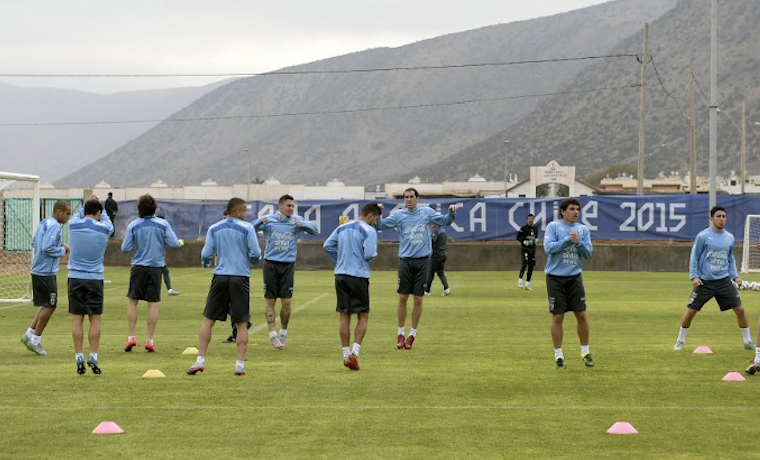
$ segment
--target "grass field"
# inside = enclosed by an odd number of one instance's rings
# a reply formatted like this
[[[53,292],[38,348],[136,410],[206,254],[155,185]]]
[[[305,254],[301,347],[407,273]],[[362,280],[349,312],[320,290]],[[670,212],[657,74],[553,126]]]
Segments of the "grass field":
[[[183,374],[195,357],[180,355],[187,346],[195,346],[211,272],[198,269],[172,269],[174,285],[183,295],[163,298],[156,342],[157,354],[122,352],[127,333],[124,296],[129,270],[109,267],[100,356],[103,375],[76,375],[65,296],[65,271],[58,275],[63,301],[42,339],[50,355],[35,357],[18,341],[34,314],[33,306],[0,305],[0,417],[2,458],[279,458],[498,458],[758,458],[756,405],[760,392],[760,377],[749,377],[746,382],[721,382],[727,371],[742,371],[753,355],[744,349],[733,313],[720,314],[713,301],[696,317],[683,352],[671,350],[691,287],[684,273],[591,272],[584,274],[591,327],[591,350],[597,364],[592,370],[581,364],[574,317],[566,318],[564,348],[569,367],[564,372],[555,370],[549,331],[550,321],[542,272],[534,276],[533,291],[517,290],[515,272],[449,272],[453,296],[442,298],[440,283],[427,299],[417,341],[412,351],[396,351],[395,272],[373,272],[371,320],[360,358],[362,371],[350,372],[342,366],[331,272],[298,272],[287,349],[279,352],[270,346],[263,326],[260,271],[252,273],[252,308],[254,327],[248,351],[247,376],[234,377],[234,345],[220,343],[229,333],[229,323],[217,323],[207,358],[206,372],[193,377]],[[606,430],[616,421],[630,421],[641,433],[633,436],[607,435]],[[120,435],[92,435],[91,430],[103,420],[116,421],[126,432]],[[754,334],[759,293],[742,291]],[[167,374],[165,379],[142,380],[141,375],[151,368]],[[145,308],[141,306],[137,342],[145,339]],[[690,352],[698,345],[710,345],[714,355],[695,355]]]

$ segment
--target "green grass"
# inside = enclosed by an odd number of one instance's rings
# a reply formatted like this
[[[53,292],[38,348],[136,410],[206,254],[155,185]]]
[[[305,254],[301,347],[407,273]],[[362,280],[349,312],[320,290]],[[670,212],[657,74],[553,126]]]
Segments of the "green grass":
[[[453,295],[442,299],[440,283],[426,300],[418,338],[412,351],[396,351],[395,272],[375,272],[371,283],[372,313],[360,360],[363,370],[351,373],[342,366],[331,272],[297,272],[294,308],[287,350],[275,351],[262,330],[251,335],[245,377],[234,377],[235,346],[219,343],[229,334],[229,323],[216,324],[204,373],[191,378],[183,373],[195,358],[181,355],[186,346],[195,346],[211,272],[198,269],[172,269],[175,288],[183,291],[181,296],[163,298],[155,354],[122,352],[126,337],[125,298],[128,269],[109,268],[100,358],[103,375],[76,375],[65,301],[65,272],[58,276],[64,299],[42,339],[49,356],[33,356],[18,341],[35,312],[31,306],[0,305],[0,425],[2,432],[1,458],[75,458],[87,455],[102,458],[410,458],[449,457],[494,458],[757,458],[755,408],[760,391],[760,376],[736,383],[720,381],[728,371],[742,371],[753,354],[743,349],[733,313],[720,313],[713,301],[696,317],[683,353],[671,350],[691,287],[684,273],[587,272],[585,276],[591,328],[591,349],[598,366],[589,370],[582,365],[573,316],[565,318],[565,351],[569,369],[558,372],[554,367],[543,273],[535,275],[532,292],[517,290],[515,272],[449,272]],[[256,270],[252,282],[254,327],[263,324],[260,271]],[[634,436],[609,436],[605,431],[616,421],[630,421],[641,433]],[[103,420],[116,421],[126,433],[99,437],[89,432]],[[742,291],[754,335],[758,293]],[[141,380],[143,372],[157,368],[167,375],[165,379]],[[145,340],[145,308],[141,306],[137,341]],[[710,345],[714,355],[695,355],[690,352],[698,345]]]

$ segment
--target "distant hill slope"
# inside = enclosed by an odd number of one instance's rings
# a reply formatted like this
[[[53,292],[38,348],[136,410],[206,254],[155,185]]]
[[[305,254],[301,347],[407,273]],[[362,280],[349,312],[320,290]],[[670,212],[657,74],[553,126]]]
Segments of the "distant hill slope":
[[[247,147],[251,153],[252,177],[274,176],[286,183],[322,183],[336,176],[350,184],[370,185],[444,158],[507,127],[535,108],[535,97],[505,101],[437,107],[326,115],[243,118],[192,122],[166,121],[97,162],[63,179],[62,185],[89,185],[104,179],[113,185],[142,185],[161,179],[174,184],[196,184],[210,176],[221,184],[246,181],[249,161],[243,152]],[[173,115],[170,119],[263,115],[344,110],[436,103],[555,91],[588,65],[584,62],[567,62],[539,65],[496,66],[455,69],[253,77],[240,80],[220,88]],[[352,69],[514,61],[604,54],[647,22],[657,18],[673,6],[676,0],[622,0],[554,16],[451,34],[393,49],[373,49],[295,67],[287,70]]]
[[[639,91],[635,89],[570,95],[543,99],[533,112],[514,125],[436,164],[409,172],[402,180],[417,174],[433,180],[465,177],[476,172],[493,179],[503,179],[505,156],[504,140],[509,138],[508,169],[522,178],[527,177],[529,165],[542,165],[553,159],[562,164],[576,165],[580,177],[620,162],[636,162],[638,157]],[[659,82],[653,66],[649,66],[649,110],[646,135],[645,175],[652,178],[660,171],[687,170],[689,162],[688,122],[680,110],[688,114],[688,77],[690,56],[694,56],[695,74],[705,96],[697,88],[697,137],[698,175],[708,174],[709,134],[709,115],[710,1],[681,0],[676,7],[650,25],[650,51],[661,79],[677,102],[667,96]],[[751,0],[719,1],[718,87],[720,111],[718,127],[718,168],[723,173],[740,169],[740,131],[726,115],[731,116],[737,124],[741,122],[741,102],[746,98],[748,111],[759,115],[760,91],[760,4]],[[577,89],[639,83],[641,65],[631,60],[603,62],[590,65],[562,88]],[[752,118],[748,128],[748,170],[754,174],[760,171],[758,164],[760,128],[752,123],[760,118]],[[620,53],[642,53],[643,36],[640,30],[611,50]]]
[[[163,119],[191,103],[202,95],[227,82],[198,87],[178,88],[159,90],[123,92],[105,95],[68,90],[41,88],[28,89],[0,83],[0,123],[45,123],[156,119]],[[157,124],[155,123],[137,123],[133,124],[58,126],[34,126],[0,127],[0,169],[8,171],[38,174],[46,181],[54,182],[92,162],[99,159]]]

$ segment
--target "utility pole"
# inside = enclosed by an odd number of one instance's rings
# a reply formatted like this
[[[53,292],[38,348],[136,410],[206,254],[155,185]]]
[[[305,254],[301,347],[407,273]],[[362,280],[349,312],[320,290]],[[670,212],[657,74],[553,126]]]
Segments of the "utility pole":
[[[508,148],[509,140],[505,140],[504,143],[505,156],[504,163],[504,186],[505,198],[507,198],[508,182]]]
[[[717,158],[717,105],[716,101],[717,93],[717,0],[712,0],[711,13],[711,84],[710,107],[710,124],[709,179],[710,183],[709,196],[709,207],[710,209],[716,205],[716,180]]]
[[[250,154],[247,148],[245,150],[248,162],[248,177],[246,191],[246,201],[250,201],[250,197],[251,175],[251,161]]]
[[[689,87],[690,115],[689,113],[690,127],[690,194],[695,195],[697,194],[697,171],[696,148],[696,141],[695,126],[696,122],[695,95],[695,80],[693,68],[693,55],[690,60],[690,74],[689,78],[690,82]]]
[[[742,127],[741,152],[741,173],[740,177],[741,183],[740,192],[743,196],[745,193],[746,167],[746,103],[746,99],[742,104],[742,122],[741,129]]]
[[[645,124],[647,109],[646,110],[647,84],[648,46],[649,24],[645,22],[644,31],[642,65],[641,77],[640,100],[640,114],[639,137],[638,164],[637,177],[638,181],[637,186],[637,195],[643,195],[644,173],[645,136]]]

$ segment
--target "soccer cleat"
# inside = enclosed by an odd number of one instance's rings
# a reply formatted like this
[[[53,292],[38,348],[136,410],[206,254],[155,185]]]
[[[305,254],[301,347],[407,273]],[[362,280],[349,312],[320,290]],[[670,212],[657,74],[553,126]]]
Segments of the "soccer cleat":
[[[127,352],[131,352],[133,347],[137,346],[136,345],[136,340],[134,339],[128,339],[125,346],[124,351]]]
[[[531,288],[529,283],[526,283],[524,287],[525,290],[529,290],[529,291],[533,289]]]
[[[275,335],[270,337],[270,340],[274,348],[280,350],[284,349],[285,345],[280,341],[279,337]]]
[[[745,342],[744,345],[744,349],[750,350],[754,350],[755,348],[755,343],[751,342]]]
[[[412,348],[415,339],[415,335],[411,335],[407,337],[405,342],[404,344],[404,348],[408,350]]]
[[[240,376],[245,375],[245,371],[243,366],[240,366],[236,365],[234,373],[236,376]]]
[[[447,288],[443,291],[442,296],[447,296],[451,294],[451,289],[449,288]]]
[[[673,348],[675,351],[679,351],[683,349],[684,345],[684,342],[682,341],[677,341]]]
[[[431,295],[430,292],[426,292],[428,291],[424,292],[424,296],[429,296]]]
[[[760,372],[760,363],[756,363],[755,361],[751,361],[748,367],[745,371],[746,373],[750,375],[754,375],[755,373]]]
[[[523,288],[523,281],[522,279],[518,279],[518,284],[517,282],[518,288]]]
[[[405,338],[403,334],[399,334],[397,338],[397,349],[403,349],[405,345]]]
[[[101,374],[101,368],[100,370],[98,361],[91,357],[89,357],[87,361],[87,365],[91,368],[92,372],[97,375]]]
[[[586,367],[594,367],[595,364],[593,359],[589,352],[588,354],[583,355],[582,358],[584,363]]]
[[[169,296],[176,296],[181,294],[181,291],[173,290],[174,289],[169,289],[167,292]]]
[[[354,354],[350,354],[347,362],[346,360],[343,364],[351,370],[356,370],[356,371],[360,370],[360,368],[359,363],[357,358]]]
[[[555,359],[556,365],[557,370],[565,370],[566,368],[564,357],[559,357]]]
[[[77,373],[80,375],[85,374],[86,370],[85,365],[85,363],[83,359],[78,359],[76,360],[77,368]]]
[[[145,343],[145,350],[146,350],[150,353],[156,352],[155,351],[154,343],[149,341]]]
[[[200,372],[201,373],[206,369],[202,366],[198,366],[197,364],[194,364],[185,372],[189,375],[195,375],[195,374]]]
[[[236,338],[234,335],[230,335],[227,339],[222,342],[223,343],[236,343]]]
[[[280,333],[279,336],[280,343],[284,346],[283,347],[285,346],[287,339],[287,334],[284,334]]]
[[[26,347],[31,351],[36,354],[40,356],[46,356],[47,354],[46,350],[42,347],[41,343],[34,344],[30,341],[26,343]]]
[[[31,340],[31,337],[26,334],[25,334],[21,336],[20,342],[25,345]]]

